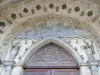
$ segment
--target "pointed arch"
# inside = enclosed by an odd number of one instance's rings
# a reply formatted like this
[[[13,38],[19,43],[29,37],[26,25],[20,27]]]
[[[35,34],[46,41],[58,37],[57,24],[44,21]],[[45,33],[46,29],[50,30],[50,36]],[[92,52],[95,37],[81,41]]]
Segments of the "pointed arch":
[[[48,37],[50,38],[45,39],[34,45],[29,48],[29,49],[22,59],[15,64],[18,65],[24,65],[32,55],[34,53],[41,48],[46,45],[50,43],[53,43],[63,48],[69,52],[73,57],[76,61],[78,65],[79,64],[82,64],[83,62],[81,58],[77,52],[70,46],[64,42],[58,39],[53,37]]]

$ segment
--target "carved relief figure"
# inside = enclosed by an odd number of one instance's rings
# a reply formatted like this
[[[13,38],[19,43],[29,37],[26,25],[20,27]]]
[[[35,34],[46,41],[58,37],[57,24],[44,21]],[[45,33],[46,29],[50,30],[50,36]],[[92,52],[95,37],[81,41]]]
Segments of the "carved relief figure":
[[[15,46],[14,44],[12,48],[10,60],[14,60],[14,59],[18,54],[20,47],[20,46],[16,44]]]

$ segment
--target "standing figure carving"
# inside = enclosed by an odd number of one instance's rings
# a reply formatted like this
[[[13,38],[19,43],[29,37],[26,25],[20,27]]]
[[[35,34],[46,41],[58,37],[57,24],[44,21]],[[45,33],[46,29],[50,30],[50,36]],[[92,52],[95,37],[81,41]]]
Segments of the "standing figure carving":
[[[18,54],[20,47],[20,45],[16,44],[17,45],[13,45],[11,53],[11,58],[9,59],[13,60],[14,60],[14,59]]]
[[[88,56],[89,60],[94,60],[94,55],[95,51],[94,53],[93,41],[92,43],[91,40],[89,41],[85,41],[85,43],[84,48]]]

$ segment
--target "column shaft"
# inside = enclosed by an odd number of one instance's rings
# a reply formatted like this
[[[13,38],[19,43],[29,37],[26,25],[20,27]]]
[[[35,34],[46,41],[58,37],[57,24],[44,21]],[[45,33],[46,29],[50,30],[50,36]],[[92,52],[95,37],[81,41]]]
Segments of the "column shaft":
[[[80,69],[80,75],[91,75],[91,72],[89,68],[87,67],[89,66],[81,66]]]
[[[22,67],[14,67],[11,73],[11,75],[23,75],[24,71]]]
[[[98,75],[98,73],[97,66],[93,65],[91,67],[91,71],[92,75]]]
[[[98,66],[98,75],[100,75],[100,66]]]

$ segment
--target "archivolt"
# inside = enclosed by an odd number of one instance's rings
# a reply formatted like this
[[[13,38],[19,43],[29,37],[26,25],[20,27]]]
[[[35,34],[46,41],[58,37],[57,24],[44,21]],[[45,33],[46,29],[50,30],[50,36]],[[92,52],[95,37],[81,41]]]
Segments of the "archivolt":
[[[24,65],[26,62],[27,64],[27,62],[32,55],[33,54],[39,49],[44,46],[50,43],[53,43],[63,48],[69,52],[74,58],[78,64],[80,64],[85,63],[83,61],[76,51],[67,44],[60,40],[56,38],[51,37],[46,39],[45,39],[34,45],[30,47],[26,54],[22,57],[22,59],[17,62],[16,61],[16,65]]]
[[[48,15],[44,15],[31,18],[22,24],[17,26],[13,28],[11,32],[10,32],[8,36],[7,34],[7,38],[4,40],[3,45],[4,49],[1,50],[5,50],[4,54],[7,54],[7,52],[8,52],[9,55],[9,52],[11,51],[7,51],[7,47],[8,49],[9,45],[15,36],[15,35],[19,33],[30,26],[32,26],[36,24],[36,23],[40,23],[52,20],[64,22],[66,22],[75,26],[75,28],[83,29],[84,30],[91,34],[93,38],[96,42],[95,43],[97,44],[97,48],[99,44],[98,39],[99,41],[99,36],[91,26],[85,23],[79,21],[73,18],[66,16],[59,15],[53,14],[46,14]],[[98,53],[100,52],[98,51],[94,51],[99,55]]]

